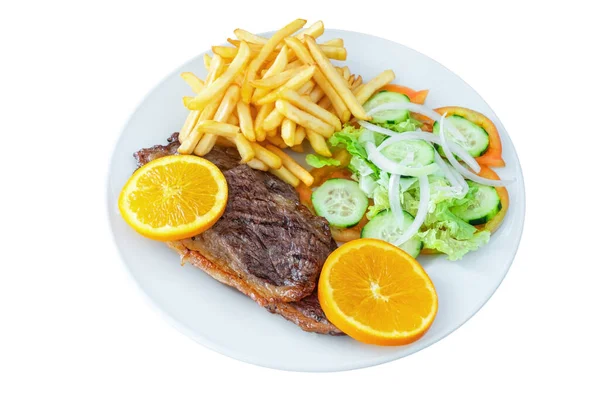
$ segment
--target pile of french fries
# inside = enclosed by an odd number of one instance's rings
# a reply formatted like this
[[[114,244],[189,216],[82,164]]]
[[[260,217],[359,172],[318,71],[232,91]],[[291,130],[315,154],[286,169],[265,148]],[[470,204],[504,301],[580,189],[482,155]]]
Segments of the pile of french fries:
[[[375,92],[395,78],[393,71],[386,70],[368,83],[363,83],[361,76],[352,74],[348,67],[334,66],[330,60],[344,61],[348,55],[341,37],[318,44],[315,40],[324,33],[324,23],[319,21],[297,34],[308,21],[298,18],[278,31],[269,39],[238,28],[234,32],[237,39],[227,39],[232,46],[213,46],[213,56],[204,55],[204,63],[208,72],[204,81],[189,71],[181,74],[196,96],[183,98],[184,105],[191,111],[179,133],[180,146],[177,152],[184,154],[206,155],[216,145],[237,147],[242,162],[255,169],[269,171],[295,187],[302,183],[310,187],[314,180],[312,175],[292,159],[283,149],[303,152],[303,143],[306,138],[317,154],[328,157],[332,156],[326,140],[352,118],[370,120],[362,106]]]

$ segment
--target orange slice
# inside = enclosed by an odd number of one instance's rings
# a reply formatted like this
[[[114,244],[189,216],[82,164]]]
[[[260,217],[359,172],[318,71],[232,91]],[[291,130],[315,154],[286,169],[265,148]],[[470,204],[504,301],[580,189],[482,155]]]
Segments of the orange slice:
[[[188,155],[174,155],[157,159],[139,168],[130,178],[122,190],[119,199],[119,207],[121,214],[127,223],[140,234],[153,239],[165,241],[178,240],[194,236],[210,228],[224,212],[228,196],[228,187],[224,176],[214,164],[200,157]]]
[[[365,343],[384,345],[399,345],[411,343],[424,335],[431,325],[437,313],[438,301],[434,285],[420,264],[412,257],[399,248],[383,241],[372,239],[360,239],[346,243],[333,252],[325,262],[318,285],[318,295],[320,303],[328,319],[336,326],[351,337]]]

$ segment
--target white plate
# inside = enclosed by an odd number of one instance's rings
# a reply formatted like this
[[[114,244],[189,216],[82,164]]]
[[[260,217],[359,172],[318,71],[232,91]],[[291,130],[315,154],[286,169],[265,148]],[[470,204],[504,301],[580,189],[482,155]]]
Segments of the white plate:
[[[355,32],[328,30],[322,39],[342,37],[348,50],[347,64],[353,73],[360,73],[366,81],[389,67],[396,72],[396,82],[417,89],[430,89],[427,105],[434,107],[450,105],[465,106],[481,112],[492,119],[500,131],[507,167],[497,170],[503,178],[517,178],[509,188],[511,204],[503,224],[484,248],[468,255],[459,262],[448,262],[441,256],[427,256],[420,259],[434,283],[439,297],[439,310],[435,321],[425,336],[413,344],[397,347],[381,347],[363,344],[346,337],[332,337],[306,332],[279,316],[271,314],[237,291],[217,282],[200,270],[191,266],[179,267],[179,256],[163,244],[143,238],[127,226],[118,213],[117,200],[120,190],[135,168],[132,153],[143,147],[165,143],[168,136],[179,130],[187,114],[181,102],[181,97],[192,93],[179,76],[182,71],[192,71],[201,76],[206,75],[201,55],[177,69],[148,94],[127,123],[118,141],[111,161],[108,182],[108,210],[116,244],[133,279],[156,307],[175,327],[203,345],[233,358],[272,368],[301,371],[335,371],[366,367],[401,358],[433,344],[458,328],[481,308],[494,292],[509,269],[518,247],[524,222],[525,200],[522,174],[516,152],[508,135],[493,111],[475,91],[456,75],[426,56],[391,41]]]

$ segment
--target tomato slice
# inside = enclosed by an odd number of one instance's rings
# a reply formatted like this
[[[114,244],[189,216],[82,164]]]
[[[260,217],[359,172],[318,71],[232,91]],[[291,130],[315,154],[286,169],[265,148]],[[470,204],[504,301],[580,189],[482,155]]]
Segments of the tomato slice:
[[[457,115],[462,117],[483,128],[488,133],[489,139],[489,146],[486,152],[481,156],[476,158],[477,162],[482,166],[497,167],[504,167],[505,163],[502,157],[502,145],[499,133],[496,127],[492,121],[481,113],[466,108],[454,106],[437,108],[435,111],[441,114],[447,113],[447,116],[453,115]]]
[[[425,90],[417,91],[408,87],[394,84],[389,84],[384,86],[381,90],[384,90],[403,94],[409,97],[411,103],[424,104],[428,94],[429,90]]]

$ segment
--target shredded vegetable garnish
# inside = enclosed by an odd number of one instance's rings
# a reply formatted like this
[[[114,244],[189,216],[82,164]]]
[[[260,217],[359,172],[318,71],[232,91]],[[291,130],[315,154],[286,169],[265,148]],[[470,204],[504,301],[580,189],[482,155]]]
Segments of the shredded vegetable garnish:
[[[419,177],[420,176],[426,176],[438,170],[438,166],[434,163],[422,167],[407,167],[397,162],[390,160],[377,149],[373,143],[367,143],[366,148],[369,160],[376,166],[382,170],[389,173],[398,175]]]

